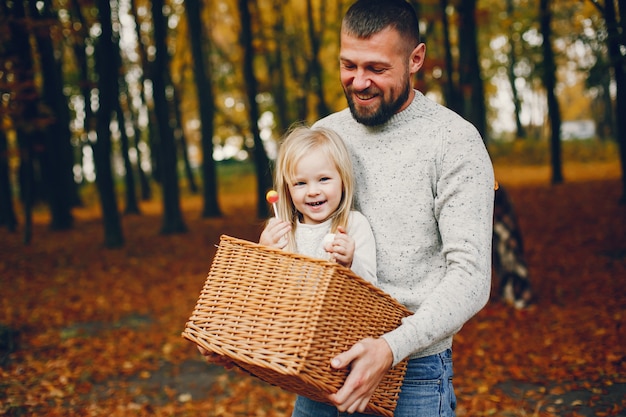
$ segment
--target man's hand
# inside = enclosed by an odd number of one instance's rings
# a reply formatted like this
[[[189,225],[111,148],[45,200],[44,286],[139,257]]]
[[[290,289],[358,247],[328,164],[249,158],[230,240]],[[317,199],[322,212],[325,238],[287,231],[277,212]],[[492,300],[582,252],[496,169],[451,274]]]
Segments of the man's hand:
[[[367,338],[358,342],[347,351],[340,354],[331,360],[331,366],[336,369],[343,369],[350,366],[350,371],[343,386],[337,393],[329,395],[329,400],[342,412],[354,413],[364,411],[371,397],[386,373],[390,369],[393,362],[393,355],[390,348],[385,340],[381,338],[375,339]]]

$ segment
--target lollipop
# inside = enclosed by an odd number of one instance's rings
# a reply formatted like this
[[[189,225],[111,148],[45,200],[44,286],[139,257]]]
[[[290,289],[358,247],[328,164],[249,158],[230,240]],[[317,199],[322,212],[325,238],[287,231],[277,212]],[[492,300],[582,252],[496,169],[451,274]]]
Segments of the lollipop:
[[[272,204],[275,216],[276,217],[278,217],[277,205],[276,204],[279,198],[278,194],[275,190],[271,190],[267,192],[266,197],[266,201],[271,204]]]

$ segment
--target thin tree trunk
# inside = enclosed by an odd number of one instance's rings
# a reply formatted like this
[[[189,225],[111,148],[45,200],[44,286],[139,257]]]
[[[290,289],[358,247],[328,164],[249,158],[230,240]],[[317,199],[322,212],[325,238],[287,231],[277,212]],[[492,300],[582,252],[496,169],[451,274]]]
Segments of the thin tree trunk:
[[[14,232],[17,227],[17,220],[13,206],[12,191],[8,159],[9,153],[7,137],[3,129],[0,129],[0,226],[5,226],[9,231]]]
[[[551,151],[552,183],[555,184],[563,183],[563,178],[561,154],[561,140],[560,135],[561,119],[559,103],[555,93],[556,85],[556,67],[553,49],[551,44],[552,40],[551,22],[552,18],[549,0],[540,0],[540,20],[541,32],[543,36],[543,81],[547,96],[548,114],[550,122],[550,143]]]
[[[462,0],[457,8],[459,15],[459,37],[460,41],[459,52],[459,76],[461,89],[464,99],[464,109],[463,113],[468,120],[473,123],[486,142],[488,136],[486,118],[486,110],[484,94],[484,88],[481,76],[482,72],[479,63],[479,59],[476,17],[476,0]]]
[[[208,60],[204,52],[202,39],[207,39],[207,35],[203,32],[201,19],[202,9],[200,2],[192,1],[186,3],[186,8],[191,48],[193,57],[194,75],[197,88],[201,128],[203,188],[203,205],[202,218],[217,217],[221,215],[217,197],[218,189],[216,166],[213,157],[213,144],[215,108],[213,86],[210,80],[211,68],[210,53]],[[209,37],[206,48],[210,51],[211,43]]]
[[[524,127],[521,122],[520,116],[521,110],[521,104],[517,87],[515,82],[516,78],[514,70],[517,62],[516,55],[516,43],[513,35],[514,33],[512,25],[509,31],[509,49],[508,76],[511,88],[514,107],[514,117],[516,128],[516,139],[522,139],[526,138],[526,132]],[[513,0],[506,0],[507,15],[511,21],[514,13]]]
[[[18,130],[18,145],[20,149],[19,183],[20,189],[20,198],[22,203],[24,220],[23,243],[27,245],[31,243],[32,239],[32,227],[33,221],[32,217],[34,201],[35,188],[34,169],[34,157],[33,134]]]
[[[56,60],[50,32],[51,22],[55,20],[50,0],[45,0],[37,8],[35,2],[29,2],[30,8],[30,14],[42,23],[47,20],[48,24],[43,26],[49,30],[41,30],[35,31],[38,50],[41,61],[41,71],[43,83],[42,94],[42,100],[53,113],[52,122],[45,130],[46,145],[42,157],[44,171],[43,178],[46,183],[47,197],[50,205],[51,217],[50,227],[54,230],[62,230],[71,229],[73,222],[71,208],[77,197],[76,186],[73,180],[73,154],[71,146],[70,118],[67,100],[63,92],[64,85],[60,63]]]
[[[114,187],[113,176],[111,165],[111,139],[110,124],[117,97],[118,88],[116,58],[116,47],[114,43],[111,18],[110,0],[98,0],[97,2],[102,30],[96,50],[96,66],[98,74],[99,106],[96,125],[97,139],[93,146],[96,175],[96,184],[99,192],[102,209],[105,237],[104,245],[109,248],[121,247],[124,242]]]
[[[140,184],[141,196],[141,200],[145,201],[150,200],[151,196],[151,192],[150,183],[147,175],[144,169],[143,164],[143,155],[140,144],[141,142],[141,130],[138,126],[136,118],[133,123],[134,129],[134,142],[133,144],[136,152],[137,158],[137,165]]]
[[[308,69],[308,78],[312,89],[317,99],[317,116],[320,118],[329,114],[329,110],[324,97],[323,82],[322,66],[320,62],[320,34],[316,31],[312,0],[306,0],[308,24],[308,30],[311,53]],[[321,20],[320,27],[324,27],[325,9],[325,2],[322,2],[319,15]]]
[[[184,131],[182,127],[182,117],[180,113],[180,106],[179,97],[176,86],[173,84],[172,80],[169,81],[173,91],[172,106],[172,112],[174,113],[176,122],[176,127],[174,130],[174,137],[179,149],[181,155],[184,168],[184,172],[188,182],[190,192],[195,195],[198,191],[198,189],[189,158],[189,155],[187,143]]]
[[[20,116],[16,121],[16,130],[17,142],[20,154],[19,175],[19,184],[24,220],[23,243],[29,245],[32,239],[32,213],[35,196],[35,178],[34,171],[35,149],[35,133],[33,128],[36,124],[38,113],[37,109],[39,98],[35,85],[31,46],[29,39],[29,31],[25,24],[26,20],[25,3],[16,1],[8,10],[13,13],[9,23],[12,39],[7,45],[10,50],[7,55],[11,55],[15,57],[13,65],[16,82],[25,86],[21,91],[18,104],[22,109]]]
[[[85,115],[83,123],[83,133],[80,139],[80,149],[79,158],[82,158],[84,148],[89,147],[89,135],[95,125],[95,116],[91,106],[91,94],[94,83],[90,76],[90,72],[89,57],[93,58],[93,51],[91,56],[88,56],[86,50],[86,41],[89,37],[88,30],[88,25],[77,2],[71,2],[71,11],[75,19],[78,19],[79,24],[74,26],[78,28],[76,33],[73,45],[73,49],[77,62],[80,90],[84,104],[84,109]]]
[[[166,25],[162,12],[163,8],[163,0],[152,0],[152,14],[154,31],[155,49],[154,72],[152,77],[154,102],[159,130],[159,148],[160,176],[163,192],[163,223],[161,232],[165,234],[180,233],[187,230],[183,220],[180,205],[180,195],[177,168],[177,155],[174,135],[170,123],[170,113],[165,91],[167,84],[169,68],[167,64]]]
[[[132,146],[135,152],[136,156],[135,164],[130,164],[133,174],[133,184],[135,184],[134,175],[137,174],[139,181],[142,199],[147,201],[150,197],[150,186],[146,175],[142,166],[142,152],[139,145],[140,142],[141,130],[138,125],[138,116],[136,111],[134,110],[127,82],[125,81],[124,77],[119,77],[120,87],[120,100],[125,96],[125,100],[119,102],[121,106],[123,103],[122,110],[132,126],[133,134],[133,141]],[[133,190],[134,200],[137,200],[136,186],[133,185]],[[136,213],[141,213],[137,202],[135,202],[136,207]],[[128,147],[130,148],[131,145],[129,140]]]
[[[606,0],[604,16],[606,21],[608,33],[607,41],[611,65],[612,66],[616,89],[616,103],[615,107],[616,119],[616,133],[619,150],[622,172],[622,194],[619,201],[623,204],[626,204],[626,116],[626,74],[626,59],[621,52],[622,48],[626,48],[626,22],[623,21],[626,14],[626,1],[622,0],[619,1],[620,22],[618,23],[614,0]],[[621,25],[621,37],[619,32],[618,25]]]
[[[253,63],[254,51],[252,45],[251,20],[248,4],[248,0],[238,0],[241,23],[241,42],[244,53],[244,61],[243,68],[246,91],[246,95],[248,99],[248,112],[250,129],[254,142],[254,147],[253,152],[257,178],[257,213],[260,218],[266,218],[269,212],[265,198],[265,193],[271,186],[272,182],[268,159],[260,135],[258,126],[259,114],[258,105],[256,101],[257,89],[257,82],[254,74]]]
[[[140,58],[142,73],[139,79],[138,84],[141,92],[140,96],[148,114],[149,123],[148,124],[148,142],[150,145],[150,158],[153,178],[158,178],[158,174],[159,170],[157,152],[158,154],[158,124],[153,103],[151,99],[146,93],[145,84],[152,76],[152,66],[148,59],[141,33],[139,16],[135,0],[130,0],[130,11],[132,12],[135,22],[135,30],[137,38],[137,51]],[[141,196],[142,200],[149,200],[152,196],[150,184],[144,170],[139,162],[140,172]],[[136,136],[135,144],[138,154],[138,161],[141,161],[140,157],[141,153],[139,147],[140,137]]]
[[[120,102],[120,98],[118,97],[115,111],[120,133],[120,149],[125,169],[125,174],[124,178],[125,186],[125,201],[126,203],[124,211],[125,214],[139,214],[140,212],[136,195],[135,179],[133,165],[130,159],[129,150],[130,150],[129,139],[125,129],[126,119]]]
[[[445,79],[443,87],[443,93],[445,98],[445,102],[448,107],[457,113],[462,114],[462,107],[463,109],[462,99],[460,96],[458,86],[455,80],[454,62],[452,52],[452,47],[450,39],[450,27],[447,12],[448,4],[448,0],[440,0],[440,5],[442,20],[442,28],[444,40],[445,62]]]

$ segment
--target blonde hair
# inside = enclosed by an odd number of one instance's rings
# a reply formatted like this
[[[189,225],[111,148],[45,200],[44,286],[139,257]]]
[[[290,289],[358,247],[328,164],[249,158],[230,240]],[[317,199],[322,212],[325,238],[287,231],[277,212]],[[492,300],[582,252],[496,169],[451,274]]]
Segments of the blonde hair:
[[[354,189],[354,176],[350,157],[343,141],[335,131],[325,128],[318,127],[312,128],[301,125],[295,125],[288,132],[280,146],[276,160],[275,171],[275,188],[279,196],[277,204],[279,219],[291,222],[292,230],[288,238],[288,244],[286,249],[292,252],[296,251],[295,238],[295,231],[300,214],[296,209],[289,191],[289,186],[294,180],[297,165],[302,158],[312,150],[320,150],[334,163],[342,182],[342,197],[339,205],[332,217],[331,228],[331,233],[335,233],[338,226],[347,227],[349,215],[353,205]]]

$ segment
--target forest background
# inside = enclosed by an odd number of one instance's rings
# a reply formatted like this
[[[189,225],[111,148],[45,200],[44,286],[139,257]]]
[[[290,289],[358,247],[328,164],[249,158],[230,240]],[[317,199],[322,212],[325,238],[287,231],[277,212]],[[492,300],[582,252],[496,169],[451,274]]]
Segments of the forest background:
[[[315,120],[346,105],[338,78],[338,29],[348,1],[306,0],[171,1],[117,0],[2,1],[0,7],[0,264],[2,299],[0,314],[1,413],[83,414],[83,401],[93,414],[152,414],[154,402],[129,399],[118,391],[132,377],[150,381],[164,361],[177,363],[193,353],[182,349],[178,334],[144,333],[158,325],[176,333],[200,285],[177,280],[204,274],[208,253],[192,261],[195,248],[212,248],[220,231],[253,240],[269,210],[263,196],[271,186],[272,159],[279,140],[291,123]],[[563,0],[517,1],[411,1],[420,12],[422,34],[427,46],[427,64],[414,80],[415,87],[471,120],[483,134],[501,182],[512,187],[513,202],[520,210],[522,233],[535,245],[529,254],[531,269],[542,282],[532,283],[545,311],[560,319],[566,310],[579,324],[592,316],[604,324],[588,331],[615,351],[573,350],[577,338],[560,351],[571,366],[566,371],[596,396],[611,384],[624,383],[623,341],[617,335],[621,320],[622,290],[597,289],[601,279],[617,286],[623,270],[625,174],[625,7],[622,0],[604,2]],[[534,309],[517,312],[490,306],[455,344],[476,354],[469,361],[483,362],[489,349],[472,338],[505,333],[530,318],[544,324]],[[491,391],[498,381],[468,371],[459,392],[472,395],[472,404],[463,404],[467,415],[486,415],[504,407],[512,415],[529,415]],[[537,383],[535,372],[547,372],[549,361],[519,350],[524,333],[513,332],[512,345],[498,343],[499,358],[509,362],[505,376]],[[210,403],[193,407],[252,408],[253,385],[229,384],[230,405]],[[570,294],[593,297],[594,314],[583,308],[574,315],[564,304]],[[160,387],[161,394],[175,403],[175,415],[190,407],[189,398]],[[577,245],[606,270],[580,271]],[[287,410],[292,397],[255,395],[255,402],[279,402]],[[550,252],[572,260],[567,266],[545,261]],[[562,216],[536,217],[558,202]],[[556,349],[553,335],[542,335],[541,349]],[[567,277],[581,286],[545,287]],[[617,415],[624,409],[613,404],[597,415]],[[534,393],[558,393],[563,387],[542,387]],[[96,357],[117,365],[95,367]],[[579,185],[580,179],[605,182]],[[601,303],[600,293],[614,297]],[[575,225],[585,223],[585,235]],[[591,213],[580,211],[590,203]],[[597,378],[606,379],[598,389]]]
[[[72,208],[81,204],[80,190],[95,182],[102,213],[105,246],[122,246],[124,240],[116,187],[122,188],[124,212],[139,212],[138,200],[150,198],[157,183],[163,207],[162,233],[179,233],[187,229],[180,208],[180,178],[192,192],[202,192],[204,217],[220,216],[216,165],[245,159],[255,166],[258,215],[264,218],[268,210],[262,195],[271,187],[271,162],[278,139],[293,122],[314,120],[346,105],[338,79],[338,29],[348,1],[249,0],[204,2],[122,0],[114,1],[32,1],[0,3],[0,33],[2,121],[0,132],[0,223],[13,231],[17,224],[15,201],[18,196],[24,219],[24,241],[31,240],[32,209],[37,202],[48,202],[53,230],[72,228]],[[561,135],[615,143],[624,179],[626,122],[625,77],[625,7],[617,1],[507,1],[444,0],[415,2],[429,59],[414,80],[416,88],[453,109],[475,124],[494,153],[498,143],[547,143],[552,183],[563,182]],[[622,180],[622,200],[626,189]]]

